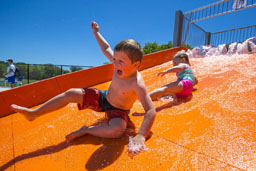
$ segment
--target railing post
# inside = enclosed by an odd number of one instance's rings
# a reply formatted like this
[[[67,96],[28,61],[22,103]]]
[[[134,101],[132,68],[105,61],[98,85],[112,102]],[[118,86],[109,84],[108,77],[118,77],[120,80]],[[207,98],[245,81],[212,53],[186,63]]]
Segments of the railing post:
[[[183,16],[182,11],[178,10],[177,12],[176,10],[175,17],[175,23],[174,27],[173,40],[173,47],[180,46],[181,46],[182,31],[183,25]]]
[[[210,44],[211,34],[210,32],[206,32],[205,41],[205,45],[209,45]]]
[[[27,84],[29,84],[29,64],[27,64]]]

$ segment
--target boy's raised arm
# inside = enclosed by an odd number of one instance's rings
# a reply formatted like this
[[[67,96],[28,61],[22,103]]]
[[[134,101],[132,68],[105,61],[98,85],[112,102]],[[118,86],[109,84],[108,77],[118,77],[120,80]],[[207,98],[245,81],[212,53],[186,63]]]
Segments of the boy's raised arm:
[[[93,33],[101,49],[101,50],[106,57],[112,62],[113,62],[113,52],[109,44],[99,32],[99,27],[97,23],[96,22],[92,22],[91,24],[92,30],[93,28]]]

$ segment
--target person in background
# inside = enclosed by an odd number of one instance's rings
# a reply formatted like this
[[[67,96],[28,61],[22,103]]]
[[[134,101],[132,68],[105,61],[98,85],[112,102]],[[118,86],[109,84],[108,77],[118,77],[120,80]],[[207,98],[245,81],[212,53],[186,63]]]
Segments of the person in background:
[[[7,78],[9,85],[10,83],[11,88],[14,88],[15,86],[15,70],[16,68],[14,64],[13,65],[13,61],[12,59],[8,59],[7,61],[8,63],[7,72],[2,75],[4,76]]]

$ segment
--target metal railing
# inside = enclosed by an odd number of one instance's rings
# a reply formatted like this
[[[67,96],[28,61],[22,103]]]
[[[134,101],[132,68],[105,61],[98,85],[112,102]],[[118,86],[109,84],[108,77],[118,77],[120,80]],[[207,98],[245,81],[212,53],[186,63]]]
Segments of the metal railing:
[[[23,77],[22,83],[25,84],[27,84],[45,79],[60,75],[77,71],[93,67],[94,66],[81,66],[67,65],[63,65],[43,64],[31,64],[19,63],[15,63],[15,66],[18,67],[21,72],[21,77]],[[3,73],[5,73],[7,68],[8,63],[1,63],[0,76],[1,83],[2,82],[6,82],[5,81],[5,77],[3,77]],[[17,80],[19,76],[16,76],[16,80]],[[2,83],[3,85],[4,87],[4,84]]]
[[[175,20],[173,43],[174,47],[177,46],[181,46],[192,47],[211,44],[212,45],[217,46],[220,44],[229,44],[233,42],[240,42],[244,41],[249,38],[256,36],[256,30],[255,32],[256,27],[255,25],[223,31],[212,33],[206,31],[199,26],[195,24],[195,22],[217,16],[222,15],[251,7],[256,6],[256,0],[223,0],[185,13],[184,14],[180,11],[176,11]]]
[[[234,29],[218,32],[212,33],[211,34],[210,44],[216,46],[220,44],[229,44],[233,42],[242,42],[249,38],[256,36],[256,25],[251,25],[253,26],[250,26]]]
[[[194,23],[190,23],[190,21],[186,18],[184,16],[183,24],[181,40],[181,45],[183,46],[187,44],[188,44],[192,47],[199,46],[205,44],[207,44],[207,36],[208,36],[207,32],[200,27]]]
[[[256,1],[254,0],[223,0],[218,2],[217,2],[188,12],[184,13],[184,16],[192,22],[195,22],[214,17],[230,13],[236,11],[256,6]]]

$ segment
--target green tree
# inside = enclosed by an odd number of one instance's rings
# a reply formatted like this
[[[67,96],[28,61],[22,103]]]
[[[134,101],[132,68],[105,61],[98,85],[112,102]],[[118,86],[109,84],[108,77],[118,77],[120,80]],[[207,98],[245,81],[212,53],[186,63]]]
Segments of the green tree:
[[[6,62],[2,61],[0,61],[0,77],[4,77],[3,74],[4,73],[6,73],[7,67],[8,64]]]
[[[45,73],[41,71],[43,70],[42,68],[44,67],[37,65],[30,65],[29,68],[29,75],[30,79],[35,80],[39,80],[43,79],[43,75]]]
[[[62,74],[64,74],[71,73],[67,70],[64,70],[63,69]]]
[[[45,64],[47,65],[43,65],[42,69],[43,69],[42,73],[43,71],[43,79],[49,78],[55,76],[56,76],[56,75],[58,72],[56,70],[57,67],[51,64]],[[60,75],[60,70],[59,73]]]
[[[71,73],[72,72],[78,71],[83,69],[83,68],[75,66],[71,66],[70,71],[71,69]]]
[[[147,54],[155,52],[166,49],[174,47],[173,46],[173,45],[172,41],[170,41],[166,44],[159,45],[159,44],[155,42],[151,43],[150,42],[146,42],[144,47],[143,48],[144,55],[145,54]]]
[[[192,46],[189,44],[183,44],[181,45],[188,49],[192,49]]]

